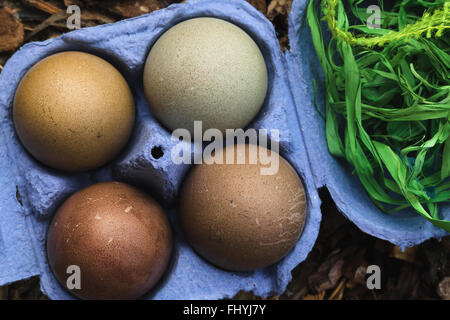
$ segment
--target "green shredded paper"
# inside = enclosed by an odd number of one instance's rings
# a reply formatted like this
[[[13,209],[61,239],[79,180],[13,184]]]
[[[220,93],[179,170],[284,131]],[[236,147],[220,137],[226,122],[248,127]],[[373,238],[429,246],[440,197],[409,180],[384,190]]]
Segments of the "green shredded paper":
[[[450,201],[450,1],[405,0],[396,2],[391,9],[385,10],[382,1],[378,1],[381,18],[378,27],[367,23],[371,15],[364,0],[311,0],[308,7],[307,18],[316,52],[324,72],[326,91],[326,133],[328,148],[332,155],[344,158],[353,165],[356,173],[369,196],[378,207],[388,213],[398,211],[410,207],[436,226],[450,232],[450,221],[439,219],[438,204]]]

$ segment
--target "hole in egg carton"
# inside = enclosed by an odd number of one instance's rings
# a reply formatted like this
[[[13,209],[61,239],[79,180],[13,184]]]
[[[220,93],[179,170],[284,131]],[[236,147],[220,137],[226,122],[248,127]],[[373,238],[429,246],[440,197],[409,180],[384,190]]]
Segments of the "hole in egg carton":
[[[151,149],[151,153],[152,157],[156,160],[164,156],[163,148],[160,146],[156,146]]]

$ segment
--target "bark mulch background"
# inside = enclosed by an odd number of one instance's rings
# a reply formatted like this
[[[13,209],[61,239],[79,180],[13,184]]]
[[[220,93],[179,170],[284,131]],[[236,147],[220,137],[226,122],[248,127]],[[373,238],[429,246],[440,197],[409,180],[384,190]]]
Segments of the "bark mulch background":
[[[327,190],[322,188],[320,195],[323,202],[323,219],[318,239],[307,259],[292,271],[293,279],[284,294],[270,299],[338,300],[345,299],[450,299],[450,236],[439,241],[430,240],[418,246],[403,251],[388,242],[374,238],[362,232],[338,212]],[[163,0],[0,0],[0,72],[10,56],[24,43],[32,41],[39,41],[58,36],[67,31],[66,22],[67,17],[66,8],[70,5],[78,5],[81,9],[82,27],[94,26],[148,13],[181,1]],[[287,26],[287,18],[292,0],[247,0],[274,23],[282,50],[288,49]],[[48,299],[39,291],[39,277],[33,278],[0,287],[0,299]],[[381,270],[381,290],[368,290],[366,284],[366,268],[370,265],[378,265]],[[260,299],[251,293],[241,292],[234,297],[238,299]]]

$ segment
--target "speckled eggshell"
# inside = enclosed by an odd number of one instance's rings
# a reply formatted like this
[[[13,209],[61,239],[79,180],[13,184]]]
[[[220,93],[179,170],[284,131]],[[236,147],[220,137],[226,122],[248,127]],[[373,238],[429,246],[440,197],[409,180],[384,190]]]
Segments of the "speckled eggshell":
[[[67,171],[82,171],[97,168],[112,160],[120,151],[129,139],[134,123],[135,111],[132,93],[124,77],[108,62],[91,54],[80,52],[65,52],[52,55],[40,61],[29,70],[21,81],[16,91],[13,108],[13,117],[16,131],[25,148],[38,160],[51,167]]]
[[[113,182],[97,183],[79,191],[66,200],[57,212],[49,228],[47,238],[47,251],[49,263],[56,277],[64,288],[67,288],[66,282],[71,273],[66,272],[70,265],[79,266],[81,273],[81,289],[73,289],[69,291],[82,299],[133,299],[141,296],[153,287],[162,276],[169,262],[172,244],[170,224],[160,206],[151,198],[133,187],[123,183]]]
[[[146,61],[143,78],[145,93],[150,107],[155,116],[169,129],[186,128],[192,132],[195,119],[203,122],[203,129],[216,128],[224,132],[228,128],[244,128],[258,113],[264,101],[268,85],[268,75],[264,58],[258,46],[246,32],[232,23],[216,18],[194,18],[180,23],[171,28],[160,37],[151,49]]]
[[[301,180],[290,164],[280,156],[278,173],[271,175],[261,175],[260,169],[265,166],[258,160],[256,164],[249,164],[248,152],[259,152],[258,146],[248,145],[243,150],[234,146],[229,146],[224,149],[235,148],[235,156],[240,150],[247,153],[246,164],[202,164],[194,167],[183,183],[180,202],[180,220],[187,239],[198,253],[213,264],[228,270],[245,271],[266,267],[278,261],[287,254],[297,241],[303,229],[306,215],[306,202],[305,193]],[[219,150],[216,157],[224,157],[224,151]]]

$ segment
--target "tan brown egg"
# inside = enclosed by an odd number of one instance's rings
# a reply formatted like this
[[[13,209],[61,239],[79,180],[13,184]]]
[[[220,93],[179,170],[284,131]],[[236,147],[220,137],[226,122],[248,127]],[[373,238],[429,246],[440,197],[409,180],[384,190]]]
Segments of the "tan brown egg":
[[[65,52],[52,55],[40,61],[25,74],[16,91],[13,108],[13,117],[16,131],[25,148],[37,159],[48,166],[65,171],[83,171],[97,168],[112,160],[120,151],[129,139],[134,124],[135,112],[132,93],[126,81],[119,71],[106,61],[94,55],[82,52]]]
[[[169,222],[160,206],[151,198],[135,188],[123,183],[107,182],[93,185],[79,191],[66,200],[56,213],[49,228],[47,238],[47,251],[49,264],[59,282],[73,294],[84,299],[132,299],[140,297],[152,288],[162,276],[168,265],[172,246],[171,233]],[[79,267],[80,283],[81,287],[77,290],[75,274],[71,266]]]
[[[194,167],[183,183],[180,202],[180,216],[182,227],[189,242],[200,255],[212,263],[225,269],[236,271],[246,271],[269,266],[284,257],[295,245],[303,229],[306,216],[306,196],[301,180],[291,165],[283,158],[276,153],[254,145],[240,145],[240,147],[230,146],[215,153],[216,159],[225,158],[225,153],[235,150],[235,161],[242,155],[247,156],[241,164],[206,164],[213,158],[206,156],[203,163]],[[261,168],[269,169],[265,158],[260,156],[261,151],[273,157],[271,170],[262,174]],[[255,156],[253,164],[249,155]],[[278,167],[274,162],[278,157]]]

